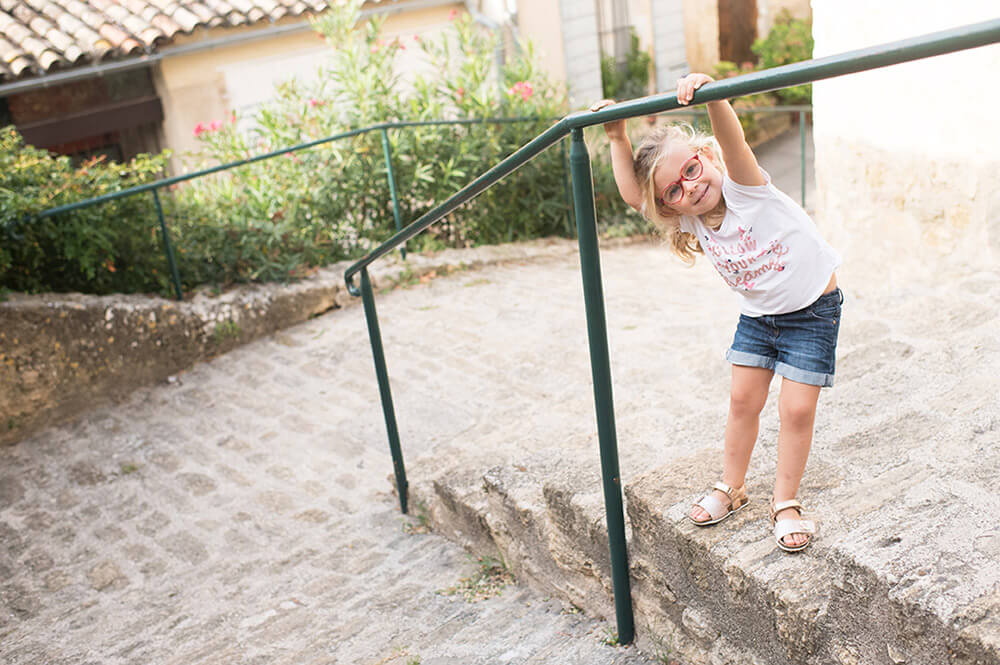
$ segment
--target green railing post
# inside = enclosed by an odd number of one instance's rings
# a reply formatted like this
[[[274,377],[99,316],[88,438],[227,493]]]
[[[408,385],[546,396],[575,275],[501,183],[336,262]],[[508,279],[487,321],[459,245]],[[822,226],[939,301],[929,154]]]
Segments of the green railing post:
[[[572,235],[574,226],[572,219],[573,217],[573,210],[570,183],[570,171],[567,150],[567,141],[561,139],[560,145],[564,171],[564,191],[566,202],[567,231]]]
[[[628,567],[621,480],[619,468],[606,321],[600,266],[595,205],[590,161],[582,129],[572,129],[572,142],[570,158],[580,254],[597,421],[615,606],[619,641],[624,645],[634,640],[634,623]]]
[[[805,112],[800,110],[799,115],[800,152],[801,198],[801,204],[804,210],[806,204],[806,154],[805,131]]]
[[[183,294],[178,269],[173,251],[160,200],[158,194],[158,190],[154,188],[152,192],[159,220],[164,248],[177,300],[183,300]]]
[[[407,514],[407,491],[408,487],[403,460],[385,360],[381,336],[370,279],[366,268],[361,271],[361,292],[376,372],[392,458],[397,489],[402,513]]]
[[[394,173],[392,165],[391,152],[387,129],[383,127],[381,131],[382,137],[382,142],[389,184],[396,230],[398,232],[402,230]],[[403,259],[406,260],[406,250],[405,243],[400,246],[400,252]]]

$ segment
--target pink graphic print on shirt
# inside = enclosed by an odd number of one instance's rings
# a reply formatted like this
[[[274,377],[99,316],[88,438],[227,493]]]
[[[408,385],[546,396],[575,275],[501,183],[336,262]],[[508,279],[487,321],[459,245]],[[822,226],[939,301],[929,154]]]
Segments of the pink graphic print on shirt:
[[[753,226],[745,228],[738,226],[739,238],[738,242],[723,244],[712,240],[707,234],[703,234],[702,247],[730,287],[748,291],[754,288],[758,278],[771,271],[780,272],[785,269],[786,262],[784,258],[789,252],[788,248],[777,240],[772,240],[765,249],[757,250],[757,241],[751,234]]]

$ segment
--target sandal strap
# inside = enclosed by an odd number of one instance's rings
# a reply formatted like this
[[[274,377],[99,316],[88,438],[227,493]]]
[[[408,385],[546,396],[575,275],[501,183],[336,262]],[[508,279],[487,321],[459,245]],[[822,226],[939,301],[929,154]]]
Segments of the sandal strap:
[[[729,512],[731,509],[732,503],[728,506],[711,493],[701,498],[695,505],[699,506],[709,513],[710,517],[714,520]]]
[[[772,504],[770,510],[770,516],[773,524],[777,513],[783,510],[791,508],[798,510],[801,516],[803,508],[800,502],[795,499],[791,499],[774,504],[772,499]]]
[[[728,495],[731,500],[735,499],[735,497],[737,490],[726,484],[720,481],[713,484],[713,489],[721,491]]]
[[[803,533],[814,534],[816,531],[814,522],[809,520],[793,519],[782,519],[777,522],[774,527],[774,538],[779,541],[785,536],[795,533]]]

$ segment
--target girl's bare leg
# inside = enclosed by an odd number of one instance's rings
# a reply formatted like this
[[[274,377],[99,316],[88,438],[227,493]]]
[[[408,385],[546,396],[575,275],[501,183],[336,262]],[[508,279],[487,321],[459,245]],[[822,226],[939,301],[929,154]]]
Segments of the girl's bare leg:
[[[804,472],[811,445],[816,409],[821,387],[799,383],[783,377],[779,401],[780,428],[778,437],[777,470],[773,495],[775,503],[795,498],[798,493],[799,485]],[[792,533],[784,537],[782,542],[792,547],[804,544],[808,539],[809,535]],[[786,509],[778,513],[777,519],[799,518],[798,510]]]
[[[725,433],[723,471],[722,482],[736,489],[743,485],[750,458],[757,438],[759,426],[759,415],[766,401],[773,371],[769,369],[732,365],[732,375],[730,404]],[[708,513],[698,506],[694,506],[690,514],[693,519],[700,521],[709,518]],[[731,500],[720,490],[713,490],[714,494],[725,505]]]

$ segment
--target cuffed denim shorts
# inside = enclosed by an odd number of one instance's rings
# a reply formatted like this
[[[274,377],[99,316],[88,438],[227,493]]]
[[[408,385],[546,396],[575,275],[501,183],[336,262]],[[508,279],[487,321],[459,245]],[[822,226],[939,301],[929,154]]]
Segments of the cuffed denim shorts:
[[[825,387],[832,386],[835,372],[835,355],[844,296],[838,288],[823,295],[810,305],[800,310],[784,314],[753,317],[741,314],[732,345],[726,354],[727,361],[735,365],[765,368],[796,382]]]

